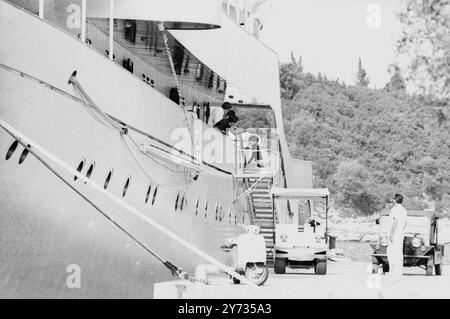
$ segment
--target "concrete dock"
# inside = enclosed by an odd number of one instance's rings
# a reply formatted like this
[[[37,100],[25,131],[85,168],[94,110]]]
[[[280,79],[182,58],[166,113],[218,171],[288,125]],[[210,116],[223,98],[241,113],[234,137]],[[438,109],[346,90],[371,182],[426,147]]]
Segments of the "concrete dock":
[[[301,270],[287,269],[287,273],[283,275],[275,275],[271,269],[268,281],[262,287],[252,288],[245,285],[233,285],[227,277],[223,276],[211,277],[211,285],[191,284],[184,281],[178,281],[155,284],[155,298],[218,299],[259,299],[263,298],[284,299],[337,299],[341,298],[362,299],[431,298],[450,298],[450,272],[446,272],[446,264],[442,276],[425,276],[425,270],[418,268],[404,268],[404,275],[399,277],[387,275],[371,275],[371,263],[351,262],[328,262],[328,273],[324,276],[315,276],[312,270]]]

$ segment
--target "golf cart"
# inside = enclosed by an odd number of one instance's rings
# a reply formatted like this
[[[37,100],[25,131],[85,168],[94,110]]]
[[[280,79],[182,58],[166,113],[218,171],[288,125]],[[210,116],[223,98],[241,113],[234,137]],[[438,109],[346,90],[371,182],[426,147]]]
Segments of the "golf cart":
[[[271,195],[274,209],[274,262],[274,270],[276,274],[284,274],[286,271],[286,267],[307,269],[314,268],[315,274],[320,275],[325,275],[327,270],[327,252],[329,248],[328,227],[328,205],[329,193],[328,189],[287,189],[274,187],[271,191]],[[322,202],[325,212],[324,211],[325,221],[321,220],[318,216],[314,216],[313,211],[313,203],[318,201]]]
[[[412,211],[408,211],[403,250],[405,267],[420,267],[425,269],[427,277],[433,275],[433,269],[436,275],[442,275],[444,248],[443,244],[439,244],[438,227],[439,224],[437,215],[433,212],[429,211]],[[389,272],[389,265],[387,257],[388,236],[392,221],[389,216],[383,216],[376,221],[379,226],[378,240],[370,243],[373,250],[372,259],[372,272],[377,273],[382,269],[384,273]]]

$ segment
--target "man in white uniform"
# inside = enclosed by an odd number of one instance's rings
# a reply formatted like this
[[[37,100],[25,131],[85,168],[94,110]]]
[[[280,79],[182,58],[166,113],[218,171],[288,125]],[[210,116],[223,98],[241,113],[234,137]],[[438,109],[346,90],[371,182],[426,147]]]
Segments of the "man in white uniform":
[[[391,208],[390,215],[392,222],[391,228],[389,236],[389,244],[387,250],[388,263],[390,268],[389,273],[393,275],[403,275],[403,246],[405,229],[406,227],[407,213],[406,209],[402,206],[403,198],[402,194],[396,194],[393,200],[394,206]]]

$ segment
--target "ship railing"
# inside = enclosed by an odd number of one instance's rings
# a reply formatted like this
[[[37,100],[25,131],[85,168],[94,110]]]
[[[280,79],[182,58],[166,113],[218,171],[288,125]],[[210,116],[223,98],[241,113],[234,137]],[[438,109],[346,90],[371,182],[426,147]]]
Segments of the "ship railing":
[[[277,181],[281,171],[280,150],[279,136],[274,128],[265,130],[257,129],[251,129],[237,135],[234,140],[235,154],[235,167],[233,175],[235,194],[234,205],[244,204],[247,208],[251,224],[255,223],[255,212],[251,195],[260,184],[269,182],[271,186]],[[247,164],[254,151],[260,151],[262,160]],[[253,144],[253,148],[248,146],[250,137],[256,135],[258,139],[258,150]]]
[[[250,130],[236,135],[234,146],[235,146],[235,156],[234,175],[241,178],[246,177],[273,176],[279,172],[280,168],[280,161],[279,138],[278,134],[273,134],[274,129],[266,130],[255,129],[256,133],[254,133]],[[258,141],[255,145],[250,145],[251,136],[255,136]],[[253,157],[252,163],[247,163]]]

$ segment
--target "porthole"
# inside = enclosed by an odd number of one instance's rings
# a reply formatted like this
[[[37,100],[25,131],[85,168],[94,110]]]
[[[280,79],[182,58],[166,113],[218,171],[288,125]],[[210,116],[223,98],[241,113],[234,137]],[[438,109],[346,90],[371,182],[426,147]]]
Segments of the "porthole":
[[[199,204],[200,202],[200,198],[198,198],[196,202],[195,214],[197,217],[198,213]]]
[[[91,177],[95,166],[95,163],[91,163],[91,164],[88,169],[86,173],[86,177],[89,178]]]
[[[19,159],[19,165],[23,163],[27,157],[29,153],[29,149],[30,145],[27,145],[27,146],[23,151]]]
[[[104,189],[106,190],[109,184],[112,177],[113,171],[114,170],[110,170],[105,180],[104,185]]]
[[[219,222],[223,222],[222,221],[224,218],[224,210],[222,204],[223,203],[220,203],[219,207],[218,211],[219,209],[218,218]]]
[[[186,204],[187,200],[186,202],[185,194],[183,194],[180,199],[179,204],[179,208],[180,212],[183,212],[185,208]]]
[[[83,158],[79,163],[76,170],[79,172],[81,172],[84,166],[85,162],[85,161]],[[74,177],[75,182],[78,178],[78,176],[74,176]]]
[[[151,192],[152,188],[152,185],[149,185],[146,195],[145,200],[145,204],[147,204],[150,197]]]
[[[19,143],[16,139],[10,146],[6,154],[5,159],[8,160],[11,158],[18,146]]]
[[[156,199],[158,188],[159,187],[155,187],[155,189],[153,195],[152,201],[152,205],[154,205]]]
[[[122,196],[125,197],[127,193],[130,183],[130,181],[131,177],[128,177],[125,183],[123,190]]]
[[[175,205],[175,213],[178,209],[178,201],[179,203],[180,194],[178,193],[176,198]]]
[[[216,200],[215,209],[215,219],[217,222],[218,218],[218,214],[219,204]]]
[[[205,205],[205,218],[207,218],[208,203],[208,200],[206,200]]]

